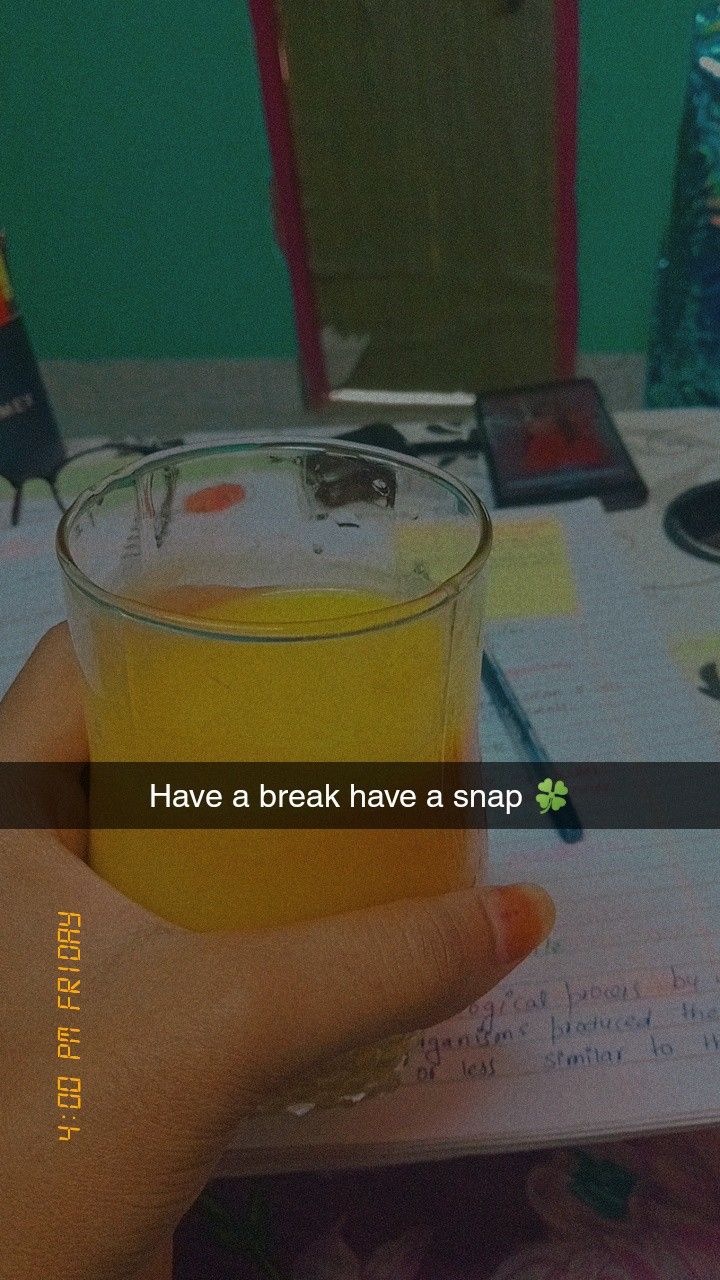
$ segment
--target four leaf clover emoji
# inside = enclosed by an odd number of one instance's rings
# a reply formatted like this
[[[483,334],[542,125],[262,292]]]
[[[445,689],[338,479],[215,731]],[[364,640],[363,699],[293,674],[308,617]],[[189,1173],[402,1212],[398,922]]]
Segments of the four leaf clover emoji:
[[[564,782],[559,780],[554,783],[551,778],[547,778],[538,784],[538,793],[535,797],[542,813],[546,815],[551,809],[554,813],[564,807],[567,802],[565,798],[568,794],[568,789]]]

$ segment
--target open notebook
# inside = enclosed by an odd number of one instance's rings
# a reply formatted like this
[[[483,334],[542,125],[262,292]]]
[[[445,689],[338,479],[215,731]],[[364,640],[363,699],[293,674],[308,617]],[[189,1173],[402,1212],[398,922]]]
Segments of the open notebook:
[[[553,893],[558,906],[558,926],[546,945],[505,983],[464,1014],[425,1034],[395,1092],[342,1110],[247,1120],[238,1131],[220,1172],[244,1172],[412,1160],[468,1152],[500,1150],[720,1121],[720,838],[713,832],[588,832],[579,844],[563,845],[555,833],[493,832],[490,837],[492,880],[537,879]],[[627,561],[597,503],[525,511],[521,519],[498,517],[490,604],[492,644],[552,756],[559,760],[718,760],[720,740],[706,702],[682,681],[663,649],[635,586],[627,580]],[[47,512],[37,511],[20,530],[0,536],[0,691],[5,687],[43,630],[63,614]],[[514,751],[492,706],[482,706],[482,738],[487,759],[514,759]]]
[[[562,1143],[720,1121],[720,832],[588,832],[579,844],[564,845],[556,834],[491,831],[490,835],[492,880],[537,880],[551,891],[559,908],[556,929],[546,944],[502,985],[465,1013],[428,1032],[412,1054],[399,1090],[346,1109],[246,1121],[221,1165],[224,1173],[401,1161]],[[553,758],[560,760],[719,760],[720,740],[706,701],[677,675],[628,573],[627,553],[616,540],[598,503],[524,511],[522,519],[496,517],[495,559],[490,601],[492,644]],[[506,761],[517,757],[492,706],[483,704],[481,734],[485,758]]]

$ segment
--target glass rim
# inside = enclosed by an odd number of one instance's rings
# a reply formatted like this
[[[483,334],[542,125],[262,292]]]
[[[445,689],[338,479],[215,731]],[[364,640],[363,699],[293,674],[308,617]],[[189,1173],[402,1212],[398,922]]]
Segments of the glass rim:
[[[131,461],[79,495],[60,518],[55,539],[56,555],[62,572],[72,585],[95,604],[132,621],[189,635],[233,641],[265,641],[326,640],[373,631],[425,615],[457,596],[476,577],[488,558],[492,542],[492,524],[486,507],[470,487],[447,471],[411,456],[354,441],[312,439],[308,436],[276,437],[263,435],[222,443],[168,448]],[[68,543],[72,525],[88,506],[111,489],[124,487],[128,479],[176,458],[195,459],[222,455],[302,450],[351,455],[409,469],[436,481],[461,496],[476,519],[477,545],[471,556],[455,572],[423,594],[377,609],[325,619],[327,629],[318,630],[318,619],[304,624],[235,624],[219,619],[199,619],[148,605],[117,592],[109,591],[96,583],[76,564]]]

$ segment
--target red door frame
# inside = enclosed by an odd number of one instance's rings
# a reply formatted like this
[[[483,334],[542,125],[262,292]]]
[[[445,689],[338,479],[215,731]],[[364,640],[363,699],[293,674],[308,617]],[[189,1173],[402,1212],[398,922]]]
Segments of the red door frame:
[[[319,409],[328,402],[330,391],[310,266],[299,179],[296,164],[287,89],[287,69],[273,0],[249,0],[274,179],[274,203],[278,236],[287,261],[291,284],[303,380],[309,406]],[[576,199],[577,114],[579,87],[579,25],[578,0],[555,0],[556,89],[555,94],[556,127],[555,188],[556,218],[556,287],[557,377],[566,378],[573,376],[578,340],[577,220]]]
[[[555,0],[555,47],[556,173],[555,196],[556,242],[556,328],[557,338],[556,359],[558,378],[571,378],[574,374],[578,343],[579,298],[578,293],[578,240],[576,194],[577,170],[577,123],[579,96],[579,52],[580,36],[578,0]]]
[[[286,69],[273,0],[249,0],[249,9],[254,33],[261,89],[273,171],[275,216],[277,232],[288,266],[292,291],[302,373],[307,400],[311,407],[320,408],[327,400],[330,391],[309,264],[309,256],[302,209],[300,185],[296,166],[286,82]]]

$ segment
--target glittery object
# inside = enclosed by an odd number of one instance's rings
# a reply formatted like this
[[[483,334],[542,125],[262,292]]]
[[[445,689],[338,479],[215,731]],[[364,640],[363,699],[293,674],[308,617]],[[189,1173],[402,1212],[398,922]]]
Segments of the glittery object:
[[[691,70],[679,140],[671,218],[657,272],[657,285],[650,344],[646,398],[649,407],[720,405],[720,7],[717,3],[696,12]]]

